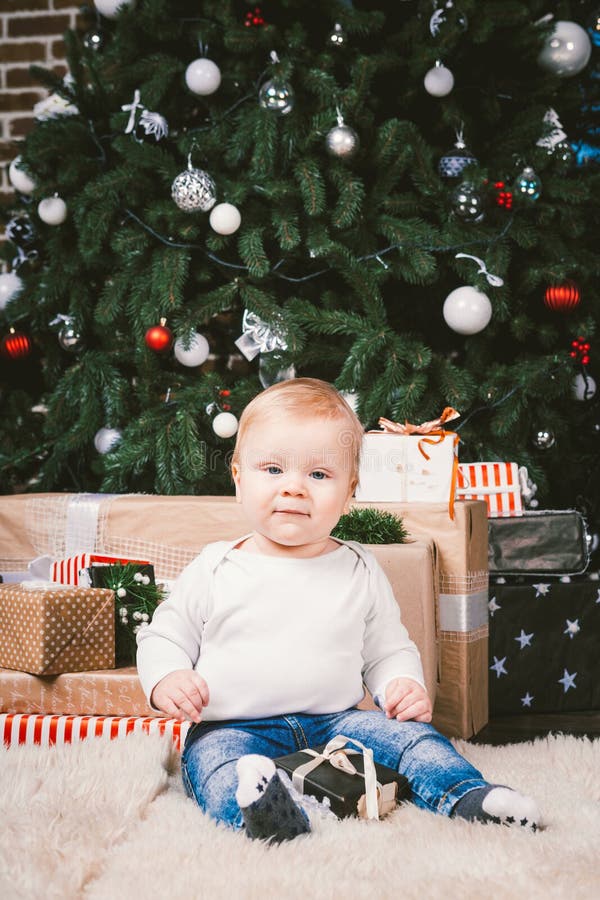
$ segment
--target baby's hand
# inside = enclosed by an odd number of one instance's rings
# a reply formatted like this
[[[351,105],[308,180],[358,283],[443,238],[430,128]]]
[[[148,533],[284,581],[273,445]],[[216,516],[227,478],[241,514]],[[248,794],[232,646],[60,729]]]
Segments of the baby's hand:
[[[417,682],[408,678],[396,678],[387,685],[383,710],[388,718],[395,718],[399,721],[413,720],[419,722],[430,722],[432,718],[432,706],[431,701],[425,689]]]
[[[200,723],[202,709],[209,704],[209,691],[206,682],[196,671],[187,669],[173,671],[159,681],[152,691],[151,704],[169,716],[174,717],[182,721],[188,720],[195,723]]]

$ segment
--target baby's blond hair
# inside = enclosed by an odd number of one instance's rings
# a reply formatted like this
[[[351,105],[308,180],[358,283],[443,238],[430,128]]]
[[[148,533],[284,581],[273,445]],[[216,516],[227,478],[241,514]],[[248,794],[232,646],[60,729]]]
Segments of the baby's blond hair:
[[[249,428],[259,420],[272,420],[284,414],[291,414],[298,418],[316,417],[326,420],[338,419],[340,423],[340,444],[348,450],[350,462],[350,477],[352,482],[358,483],[359,464],[364,430],[359,420],[349,405],[339,392],[330,383],[314,378],[296,378],[276,383],[254,397],[244,410],[240,418],[235,447],[232,458],[232,465],[239,466],[242,446]]]

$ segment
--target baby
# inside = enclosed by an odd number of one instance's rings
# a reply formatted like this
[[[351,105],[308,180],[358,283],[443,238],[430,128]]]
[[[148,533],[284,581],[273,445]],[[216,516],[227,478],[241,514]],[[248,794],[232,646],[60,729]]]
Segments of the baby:
[[[138,633],[138,673],[152,707],[191,724],[182,756],[183,781],[188,794],[216,820],[244,830],[251,837],[282,841],[310,831],[310,820],[282,783],[272,759],[319,745],[342,733],[372,748],[375,761],[395,769],[408,777],[416,806],[450,816],[536,828],[540,817],[534,800],[509,788],[491,784],[431,726],[432,705],[426,690],[419,653],[404,627],[388,580],[370,552],[357,543],[333,539],[330,533],[346,510],[357,483],[363,428],[349,406],[332,386],[316,379],[300,378],[277,383],[255,397],[242,413],[232,463],[236,495],[252,530],[236,540],[210,543],[179,577],[168,600],[158,608],[150,625]],[[356,710],[366,685],[380,710]]]

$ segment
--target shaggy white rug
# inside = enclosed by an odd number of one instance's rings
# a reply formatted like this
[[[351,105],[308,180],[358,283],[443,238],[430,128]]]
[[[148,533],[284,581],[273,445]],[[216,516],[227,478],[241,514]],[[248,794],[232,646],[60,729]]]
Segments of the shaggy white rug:
[[[179,759],[167,738],[133,734],[125,740],[107,742],[100,739],[49,749],[16,746],[0,750],[0,897],[10,900],[134,900],[215,898],[325,900],[347,896],[351,900],[465,898],[597,898],[600,892],[600,741],[561,735],[497,748],[457,742],[457,748],[491,779],[534,794],[545,814],[546,829],[535,834],[517,829],[449,820],[405,804],[382,822],[321,820],[311,835],[280,846],[266,846],[214,824],[185,796],[179,782]]]

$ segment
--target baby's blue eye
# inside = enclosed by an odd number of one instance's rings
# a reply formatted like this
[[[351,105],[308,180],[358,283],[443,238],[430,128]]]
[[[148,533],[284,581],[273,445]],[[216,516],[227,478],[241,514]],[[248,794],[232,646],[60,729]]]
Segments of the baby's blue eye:
[[[281,474],[282,471],[280,467],[276,465],[271,465],[266,468],[267,473],[269,474],[276,475]]]
[[[323,472],[319,470],[317,470],[313,472],[312,471],[311,475],[314,479],[319,480],[323,480],[327,478],[328,476]]]

